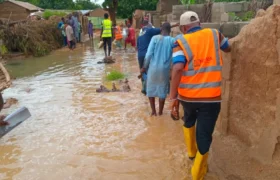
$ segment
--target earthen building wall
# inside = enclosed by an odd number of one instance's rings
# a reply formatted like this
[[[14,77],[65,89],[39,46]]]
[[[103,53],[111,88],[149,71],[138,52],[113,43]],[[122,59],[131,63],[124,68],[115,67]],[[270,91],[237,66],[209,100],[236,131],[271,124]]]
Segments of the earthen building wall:
[[[0,4],[0,18],[10,19],[12,21],[26,20],[28,16],[31,12],[26,9],[15,4],[7,1]]]
[[[266,12],[262,10],[258,13],[257,17],[250,22],[247,26],[243,27],[238,35],[230,41],[233,51],[229,54],[224,54],[223,79],[223,99],[221,112],[217,130],[225,134],[230,134],[234,135],[246,145],[251,153],[250,155],[264,163],[272,162],[273,155],[280,136],[280,80],[280,14],[280,6],[272,6]]]

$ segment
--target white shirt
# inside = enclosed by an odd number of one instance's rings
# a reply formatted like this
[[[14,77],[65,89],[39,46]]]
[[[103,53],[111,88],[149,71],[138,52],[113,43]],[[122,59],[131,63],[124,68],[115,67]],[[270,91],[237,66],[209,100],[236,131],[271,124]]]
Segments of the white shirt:
[[[73,33],[73,29],[69,24],[66,28],[66,34],[68,41],[70,41],[74,40],[73,37],[74,31]]]

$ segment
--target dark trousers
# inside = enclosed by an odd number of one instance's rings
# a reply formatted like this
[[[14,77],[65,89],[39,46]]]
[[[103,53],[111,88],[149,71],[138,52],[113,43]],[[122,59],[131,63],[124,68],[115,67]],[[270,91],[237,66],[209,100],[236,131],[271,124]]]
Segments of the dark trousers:
[[[67,37],[65,36],[63,36],[63,45],[66,46],[67,46]]]
[[[202,155],[206,154],[209,150],[212,142],[212,136],[215,126],[220,110],[221,106],[221,102],[206,103],[202,103],[196,102],[198,103],[187,102],[181,101],[184,111],[184,125],[186,128],[190,128],[196,125],[196,138],[197,146],[199,151]]]
[[[145,56],[138,56],[138,62],[140,70],[143,68],[144,64]],[[146,95],[146,80],[144,80],[143,75],[141,79],[142,83],[142,88],[141,92],[145,95]],[[146,72],[148,71],[147,69]]]
[[[103,38],[103,46],[106,56],[107,54],[107,47],[108,45],[108,49],[109,51],[108,56],[110,56],[111,49],[112,45],[112,38],[110,37],[106,38]]]
[[[140,70],[141,70],[144,64],[145,56],[138,56],[138,62]]]
[[[75,43],[73,39],[72,41],[69,41],[69,48],[72,49],[75,47]]]
[[[0,111],[3,109],[4,105],[4,101],[1,91],[0,93]]]

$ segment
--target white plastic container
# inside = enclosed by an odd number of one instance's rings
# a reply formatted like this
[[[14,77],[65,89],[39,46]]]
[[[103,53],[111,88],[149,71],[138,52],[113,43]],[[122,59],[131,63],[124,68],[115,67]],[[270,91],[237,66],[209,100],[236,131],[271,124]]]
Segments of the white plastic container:
[[[0,127],[0,138],[9,132],[31,116],[30,112],[29,111],[26,107],[21,107],[12,113],[7,116],[4,120],[5,121],[9,123],[9,125],[3,126]]]

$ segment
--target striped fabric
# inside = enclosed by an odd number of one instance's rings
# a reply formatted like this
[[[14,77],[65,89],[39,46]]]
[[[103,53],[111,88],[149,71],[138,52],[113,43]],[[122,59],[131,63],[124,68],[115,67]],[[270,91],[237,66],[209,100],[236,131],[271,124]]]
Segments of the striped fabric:
[[[183,52],[182,48],[179,46],[177,42],[176,41],[173,47],[173,65],[177,63],[184,63],[184,64],[186,63],[186,59]]]

